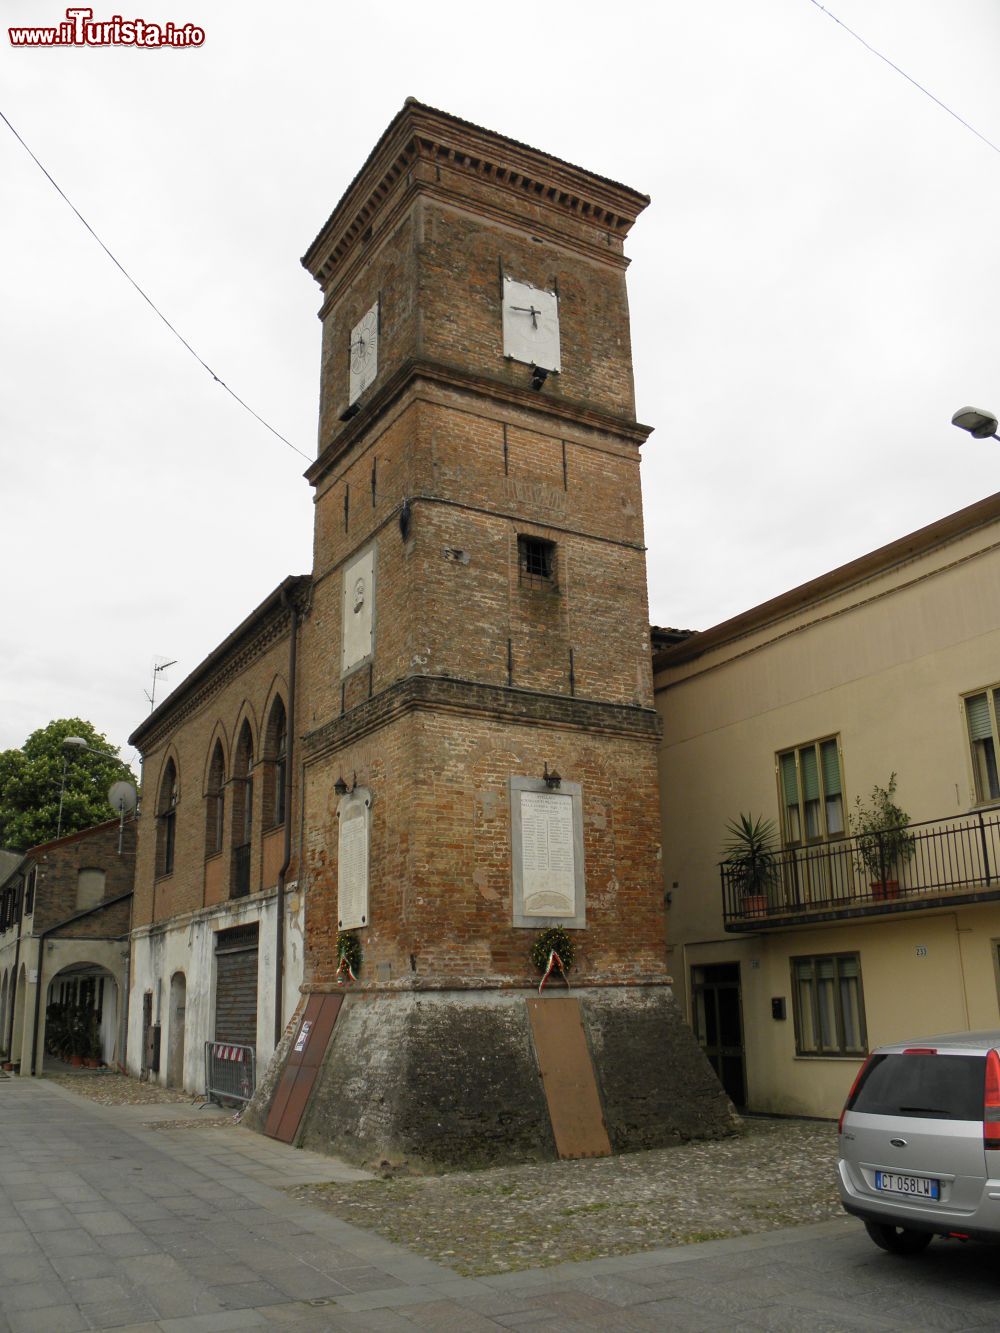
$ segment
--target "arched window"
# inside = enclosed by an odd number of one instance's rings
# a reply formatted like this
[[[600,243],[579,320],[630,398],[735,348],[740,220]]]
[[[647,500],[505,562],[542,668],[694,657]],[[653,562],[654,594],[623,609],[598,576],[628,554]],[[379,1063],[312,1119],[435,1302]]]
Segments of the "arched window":
[[[209,772],[206,805],[206,858],[221,852],[223,844],[224,792],[224,760],[221,742],[216,741]]]
[[[287,788],[287,717],[283,700],[278,696],[273,704],[268,722],[266,757],[270,762],[265,773],[265,823],[269,828],[283,824],[286,816]]]
[[[234,782],[233,835],[233,867],[231,897],[245,897],[250,891],[250,861],[253,818],[253,745],[249,722],[243,722],[236,751],[233,778]]]
[[[161,782],[157,810],[158,829],[157,834],[157,875],[170,875],[174,868],[176,807],[178,800],[178,784],[177,771],[173,758],[169,758]]]

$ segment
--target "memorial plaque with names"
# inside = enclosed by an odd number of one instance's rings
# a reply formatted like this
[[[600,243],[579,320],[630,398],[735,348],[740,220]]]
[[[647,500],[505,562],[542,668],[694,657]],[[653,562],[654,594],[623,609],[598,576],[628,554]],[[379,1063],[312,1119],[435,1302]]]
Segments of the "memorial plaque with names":
[[[567,795],[522,791],[520,795],[522,870],[524,910],[527,915],[545,917],[574,915],[576,910],[573,811],[573,799]]]
[[[370,797],[366,790],[359,789],[342,799],[338,812],[340,822],[338,848],[338,928],[344,930],[367,925],[369,913],[369,837]]]

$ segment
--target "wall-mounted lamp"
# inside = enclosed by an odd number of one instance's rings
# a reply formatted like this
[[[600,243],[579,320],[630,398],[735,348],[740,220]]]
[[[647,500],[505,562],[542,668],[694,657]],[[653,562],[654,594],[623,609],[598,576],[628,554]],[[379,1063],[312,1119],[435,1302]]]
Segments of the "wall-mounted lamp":
[[[536,390],[540,390],[550,373],[548,369],[532,364],[531,369],[532,374],[531,387]]]
[[[561,775],[555,770],[550,772],[547,767],[547,761],[545,761],[543,771],[543,779],[548,788],[551,790],[559,788],[561,784]]]
[[[410,528],[411,520],[411,507],[409,499],[404,499],[399,514],[399,523],[401,535],[404,541],[407,540]]]
[[[334,785],[334,790],[337,795],[342,797],[347,794],[348,788],[346,783],[342,776],[339,776]]]

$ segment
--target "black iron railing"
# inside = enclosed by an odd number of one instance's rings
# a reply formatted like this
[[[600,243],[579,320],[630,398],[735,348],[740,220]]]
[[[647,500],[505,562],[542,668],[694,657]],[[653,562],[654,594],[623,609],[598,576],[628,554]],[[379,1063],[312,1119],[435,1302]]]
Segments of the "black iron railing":
[[[250,861],[251,845],[247,843],[233,847],[233,863],[232,898],[248,896],[250,891]]]
[[[899,834],[855,836],[781,851],[775,858],[773,879],[764,892],[748,894],[739,876],[726,862],[720,863],[724,925],[736,929],[809,917],[821,919],[856,914],[876,906],[889,911],[894,905],[910,907],[926,904],[930,899],[1000,895],[1000,809],[906,826],[911,853],[892,858],[886,845]]]

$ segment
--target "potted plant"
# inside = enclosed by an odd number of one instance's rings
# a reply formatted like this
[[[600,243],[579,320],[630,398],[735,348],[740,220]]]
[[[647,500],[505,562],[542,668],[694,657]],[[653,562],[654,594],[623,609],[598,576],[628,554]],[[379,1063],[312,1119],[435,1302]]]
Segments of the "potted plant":
[[[737,820],[726,824],[730,839],[724,848],[723,866],[729,881],[740,902],[743,916],[763,916],[767,914],[770,893],[778,883],[779,871],[777,859],[778,853],[775,843],[776,833],[774,822],[760,816],[755,819],[749,814],[740,814]]]
[[[891,874],[900,864],[905,865],[914,856],[915,846],[913,835],[907,831],[910,816],[895,803],[896,775],[893,771],[886,787],[875,785],[867,804],[857,795],[849,821],[851,832],[856,841],[855,851],[858,871],[867,875],[874,899],[898,897],[900,883]]]

